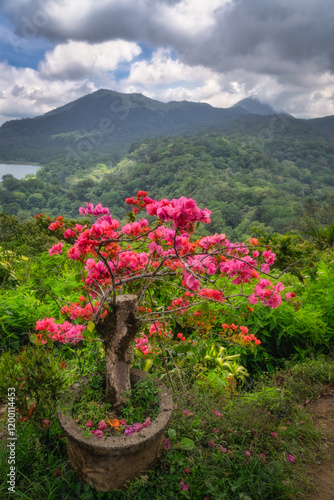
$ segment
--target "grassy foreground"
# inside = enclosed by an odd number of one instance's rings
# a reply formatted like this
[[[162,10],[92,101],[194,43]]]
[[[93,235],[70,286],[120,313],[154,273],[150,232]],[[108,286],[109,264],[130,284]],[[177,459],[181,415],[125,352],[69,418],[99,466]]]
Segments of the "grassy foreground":
[[[0,487],[0,497],[33,500],[111,499],[116,500],[135,499],[142,500],[179,498],[215,500],[229,500],[302,499],[312,486],[307,474],[306,466],[326,456],[321,433],[315,429],[306,410],[310,399],[317,396],[330,383],[334,381],[334,363],[332,359],[322,357],[291,365],[273,375],[264,375],[239,391],[232,388],[222,391],[203,389],[200,385],[188,386],[184,376],[182,389],[174,382],[177,392],[173,395],[175,406],[172,420],[165,438],[163,454],[156,468],[130,484],[126,492],[97,493],[83,484],[71,469],[66,452],[66,443],[55,417],[49,430],[38,430],[29,422],[17,423],[16,475],[16,493],[9,496],[7,480],[3,478]],[[5,478],[8,471],[6,440],[6,419],[4,415],[0,425],[5,434],[0,451],[0,477]]]

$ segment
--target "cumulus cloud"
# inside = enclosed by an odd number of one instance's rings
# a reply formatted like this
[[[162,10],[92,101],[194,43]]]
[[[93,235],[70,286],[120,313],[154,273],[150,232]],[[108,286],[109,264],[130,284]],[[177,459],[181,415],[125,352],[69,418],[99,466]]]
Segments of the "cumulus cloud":
[[[65,44],[58,44],[53,51],[46,52],[44,61],[39,64],[39,70],[42,78],[50,79],[79,80],[88,76],[98,75],[106,71],[114,71],[121,62],[128,62],[141,53],[141,49],[138,44],[121,40],[112,41],[91,45],[86,42],[80,42],[70,41]]]
[[[16,32],[21,36],[43,36],[57,42],[70,39],[97,43],[117,38],[132,40],[140,39],[154,43],[169,42],[172,35],[181,30],[186,34],[192,28],[196,33],[204,27],[211,21],[210,15],[216,6],[227,0],[209,0],[202,6],[200,0],[141,0],[135,2],[131,0],[101,0],[97,1],[89,0],[83,0],[79,3],[75,0],[18,0],[12,2],[6,1],[3,8],[17,27]],[[177,23],[176,30],[172,27]]]
[[[334,13],[332,0],[259,0],[186,0],[98,0],[83,0],[79,3],[75,0],[18,0],[14,2],[7,0],[2,7],[16,25],[16,33],[23,37],[44,36],[58,43],[72,40],[96,43],[119,39],[141,42],[153,47],[167,45],[176,50],[183,62],[193,65],[204,65],[216,71],[226,72],[239,67],[256,73],[281,74],[283,63],[299,64],[312,60],[319,71],[327,70],[334,73],[334,60],[333,37]],[[291,73],[291,69],[287,66],[286,73]]]
[[[191,46],[177,47],[181,55],[190,64],[201,64],[223,72],[238,68],[242,68],[259,74],[282,75],[288,78],[296,71],[302,69],[304,64],[311,65],[320,72],[325,70],[334,71],[334,54],[332,42],[333,38],[334,12],[332,0],[273,0],[269,2],[265,0],[235,0],[228,8],[216,9],[215,17],[216,21],[214,28],[206,32],[201,39]]]
[[[125,92],[135,91],[164,101],[184,99],[208,102],[212,105],[226,107],[249,95],[255,96],[277,109],[283,109],[299,117],[333,114],[334,58],[333,38],[334,14],[333,0],[121,0],[3,0],[0,5],[15,27],[15,35],[7,32],[18,50],[23,47],[27,50],[38,40],[48,40],[48,49],[38,67],[39,73],[33,74],[36,81],[36,92],[47,92],[47,81],[62,88],[68,88],[67,102],[79,90],[82,81],[93,89],[103,86]],[[32,83],[27,85],[19,79],[16,90],[12,81],[8,84],[10,91],[18,92],[21,100],[24,94],[30,110]],[[122,65],[121,81],[115,72]],[[56,91],[55,95],[60,97],[58,105],[63,103],[63,96]],[[55,101],[51,92],[49,99]],[[55,45],[50,51],[50,42]]]
[[[50,82],[42,79],[37,71],[29,68],[16,68],[5,62],[0,62],[0,88],[6,89],[2,91],[0,103],[0,125],[6,121],[17,118],[30,117],[43,114],[53,109],[94,91],[97,90],[93,83],[86,81],[75,82],[65,81],[58,81]]]
[[[132,64],[128,77],[123,79],[117,84],[117,88],[121,91],[126,92],[140,92],[152,98],[166,102],[176,100],[186,100],[200,102],[207,102],[215,106],[222,107],[228,107],[246,96],[244,86],[239,85],[235,82],[230,82],[230,76],[226,78],[220,74],[202,66],[189,66],[172,57],[172,52],[168,49],[161,48],[153,53],[150,60],[145,60],[137,61]]]
[[[128,84],[137,84],[145,86],[160,85],[168,85],[174,82],[185,81],[191,82],[202,81],[215,75],[212,71],[202,66],[193,66],[185,65],[180,61],[172,58],[170,49],[160,48],[152,54],[151,59],[134,62],[131,67],[129,75],[125,82]]]

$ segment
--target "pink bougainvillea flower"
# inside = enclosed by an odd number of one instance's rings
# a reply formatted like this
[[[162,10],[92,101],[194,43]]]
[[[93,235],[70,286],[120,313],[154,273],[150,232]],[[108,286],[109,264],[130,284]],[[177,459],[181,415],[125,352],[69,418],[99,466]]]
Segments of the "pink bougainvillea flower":
[[[59,243],[52,246],[48,251],[50,256],[53,255],[60,254],[62,252],[63,244],[64,243],[60,242]]]
[[[222,453],[227,453],[228,452],[227,448],[222,446],[223,445],[219,445],[220,449]]]
[[[164,438],[163,444],[163,448],[169,450],[171,448],[172,444],[172,443],[167,437],[165,440]]]
[[[107,425],[105,421],[103,420],[101,420],[98,425],[98,429],[101,431],[104,431],[107,427]]]
[[[134,423],[132,427],[133,427],[134,432],[138,432],[140,431],[144,428],[143,424],[139,423],[140,422],[135,422],[137,423]]]
[[[247,450],[245,453],[248,459],[248,461],[251,461],[251,456],[250,451]]]
[[[51,427],[51,425],[52,425],[50,420],[46,419],[44,421],[43,419],[42,427],[43,429],[47,429]]]
[[[89,419],[86,424],[86,428],[87,427],[91,428],[92,427],[92,423]]]
[[[146,428],[150,426],[152,422],[151,423],[151,418],[149,417],[147,417],[143,423],[143,426]]]
[[[182,481],[180,481],[179,484],[181,489],[185,491],[189,490],[190,487],[189,484],[185,483]]]
[[[188,410],[185,410],[183,411],[184,415],[193,416],[193,413]]]
[[[271,432],[271,436],[276,439],[278,439],[278,437],[277,433],[273,432]]]
[[[103,436],[103,432],[100,430],[92,430],[91,433],[95,435],[97,438],[101,438]]]
[[[216,446],[216,445],[211,439],[209,442],[209,446],[212,447]]]
[[[213,432],[218,433],[221,431],[217,428],[215,428],[214,427]]]
[[[296,460],[294,456],[290,454],[289,453],[288,458],[289,463],[294,463]]]
[[[191,473],[191,469],[190,471],[189,467],[187,467],[183,470],[188,474]]]
[[[266,455],[263,453],[261,453],[260,456],[260,458],[262,461],[266,461]]]

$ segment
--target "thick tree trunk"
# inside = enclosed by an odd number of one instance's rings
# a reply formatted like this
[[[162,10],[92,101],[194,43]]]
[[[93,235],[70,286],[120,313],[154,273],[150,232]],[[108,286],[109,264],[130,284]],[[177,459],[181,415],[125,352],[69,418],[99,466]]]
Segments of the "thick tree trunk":
[[[119,411],[124,401],[123,392],[130,390],[130,372],[131,354],[130,343],[135,337],[138,331],[139,322],[136,320],[137,300],[137,295],[119,295],[116,300],[116,305],[113,311],[109,311],[107,315],[96,324],[96,328],[104,343],[106,360],[106,402],[111,403],[116,411]]]

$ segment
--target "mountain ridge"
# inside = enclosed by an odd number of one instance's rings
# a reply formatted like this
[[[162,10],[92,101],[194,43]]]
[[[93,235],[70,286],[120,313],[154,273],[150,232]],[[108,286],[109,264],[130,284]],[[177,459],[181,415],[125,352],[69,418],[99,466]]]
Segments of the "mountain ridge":
[[[197,103],[190,101],[172,101],[165,103],[150,98],[138,93],[125,94],[106,89],[101,89],[82,97],[37,117],[12,120],[4,123],[0,128],[0,162],[25,161],[32,161],[44,163],[56,159],[91,155],[96,156],[108,154],[121,155],[128,151],[132,143],[141,141],[151,137],[182,136],[211,129],[221,130],[225,134],[234,134],[263,135],[263,131],[270,133],[288,133],[297,134],[296,125],[301,124],[300,135],[310,134],[319,139],[323,136],[334,138],[334,117],[321,118],[301,121],[287,114],[279,114],[272,108],[254,98],[243,99],[230,108],[216,108],[207,103]],[[274,115],[280,127],[272,121],[271,115]]]

